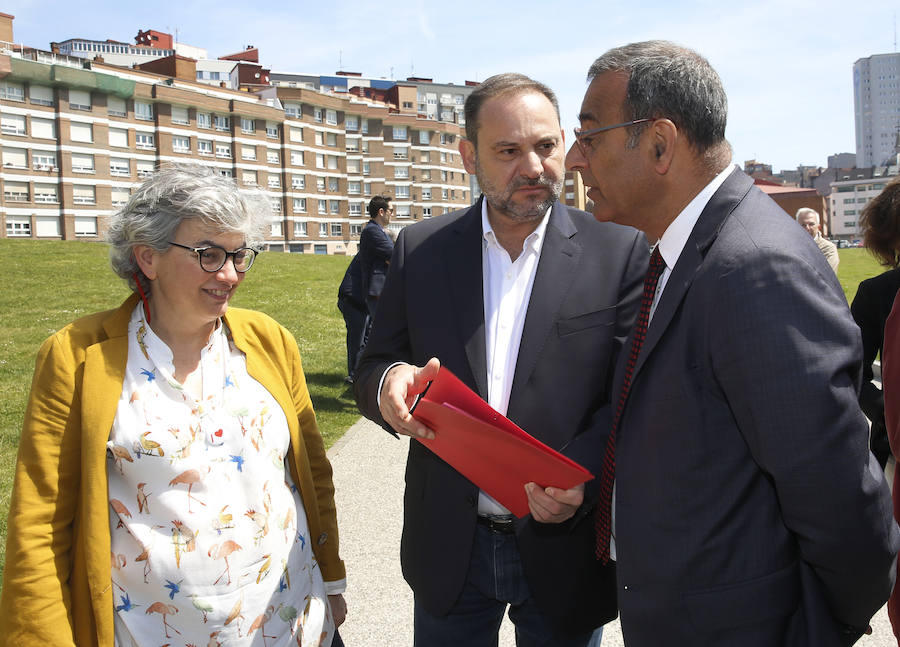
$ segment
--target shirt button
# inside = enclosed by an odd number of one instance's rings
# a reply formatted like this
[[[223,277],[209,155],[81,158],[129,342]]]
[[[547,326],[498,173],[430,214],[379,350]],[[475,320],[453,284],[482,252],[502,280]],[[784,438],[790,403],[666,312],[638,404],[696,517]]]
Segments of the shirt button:
[[[327,540],[328,536],[326,532],[322,532],[318,537],[317,540],[317,544],[321,546],[325,544]]]

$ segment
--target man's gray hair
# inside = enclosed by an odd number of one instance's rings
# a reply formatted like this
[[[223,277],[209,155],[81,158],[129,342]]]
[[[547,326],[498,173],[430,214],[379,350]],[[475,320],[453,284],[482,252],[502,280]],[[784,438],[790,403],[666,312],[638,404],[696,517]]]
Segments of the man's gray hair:
[[[482,82],[466,99],[464,108],[466,137],[473,145],[477,146],[477,136],[479,128],[479,114],[483,104],[493,97],[509,94],[519,94],[529,92],[541,94],[547,98],[553,106],[558,120],[560,115],[558,101],[554,92],[545,84],[518,73],[502,73],[490,77]]]
[[[261,191],[241,191],[233,179],[222,176],[215,170],[198,165],[165,165],[154,173],[136,189],[125,206],[111,217],[106,239],[110,246],[110,261],[113,271],[127,282],[132,290],[136,290],[135,277],[139,277],[144,290],[149,291],[149,283],[140,271],[134,256],[135,245],[146,245],[158,251],[165,251],[182,221],[197,219],[223,233],[243,233],[246,246],[258,246],[262,241],[272,215],[271,207]]]
[[[799,221],[802,216],[810,215],[814,216],[817,224],[821,223],[820,215],[817,211],[811,208],[806,207],[802,207],[796,212],[795,216],[795,220]]]
[[[626,120],[648,118],[665,118],[671,120],[699,154],[704,155],[725,145],[725,132],[727,117],[727,98],[719,76],[704,57],[694,51],[667,41],[646,41],[630,44],[607,51],[592,64],[588,73],[588,81],[605,72],[621,72],[628,76],[626,100],[623,107]],[[641,124],[630,128],[629,147],[634,147],[647,124]]]

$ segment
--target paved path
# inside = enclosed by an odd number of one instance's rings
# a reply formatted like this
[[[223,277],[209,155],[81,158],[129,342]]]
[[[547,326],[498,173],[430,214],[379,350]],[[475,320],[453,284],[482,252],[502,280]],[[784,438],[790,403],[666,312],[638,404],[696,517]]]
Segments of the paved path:
[[[348,572],[348,619],[340,629],[347,647],[412,647],[412,595],[400,571],[399,554],[405,462],[408,442],[406,438],[395,440],[371,422],[361,418],[327,453],[333,465],[342,553]],[[858,647],[895,647],[886,611],[882,609],[873,620],[874,634],[857,642]],[[625,647],[617,621],[605,627],[602,647]],[[514,632],[507,618],[501,628],[500,647],[515,647]]]

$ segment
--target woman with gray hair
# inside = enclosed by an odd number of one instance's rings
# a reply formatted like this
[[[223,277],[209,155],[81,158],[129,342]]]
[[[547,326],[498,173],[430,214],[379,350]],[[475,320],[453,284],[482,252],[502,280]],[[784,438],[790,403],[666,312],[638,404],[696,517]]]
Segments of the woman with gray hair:
[[[63,645],[122,647],[168,644],[220,645],[329,645],[344,616],[344,567],[339,555],[331,469],[316,423],[295,340],[288,331],[264,314],[228,307],[230,299],[252,265],[270,212],[264,200],[240,191],[233,181],[201,167],[175,166],[162,169],[146,181],[112,220],[108,234],[112,267],[135,292],[118,309],[81,318],[50,337],[39,351],[22,433],[9,516],[6,563],[0,613],[0,646]]]

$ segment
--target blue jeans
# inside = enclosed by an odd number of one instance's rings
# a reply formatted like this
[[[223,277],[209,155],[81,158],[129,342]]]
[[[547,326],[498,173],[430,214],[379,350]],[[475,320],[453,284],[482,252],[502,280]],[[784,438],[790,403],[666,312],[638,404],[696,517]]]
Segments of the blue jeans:
[[[423,608],[416,599],[414,614],[414,647],[497,647],[499,627],[508,604],[510,619],[515,626],[517,647],[588,647],[592,633],[574,637],[558,635],[537,607],[530,593],[523,571],[516,540],[513,534],[496,533],[479,524],[477,529],[464,588],[450,613],[445,616],[435,616]]]

